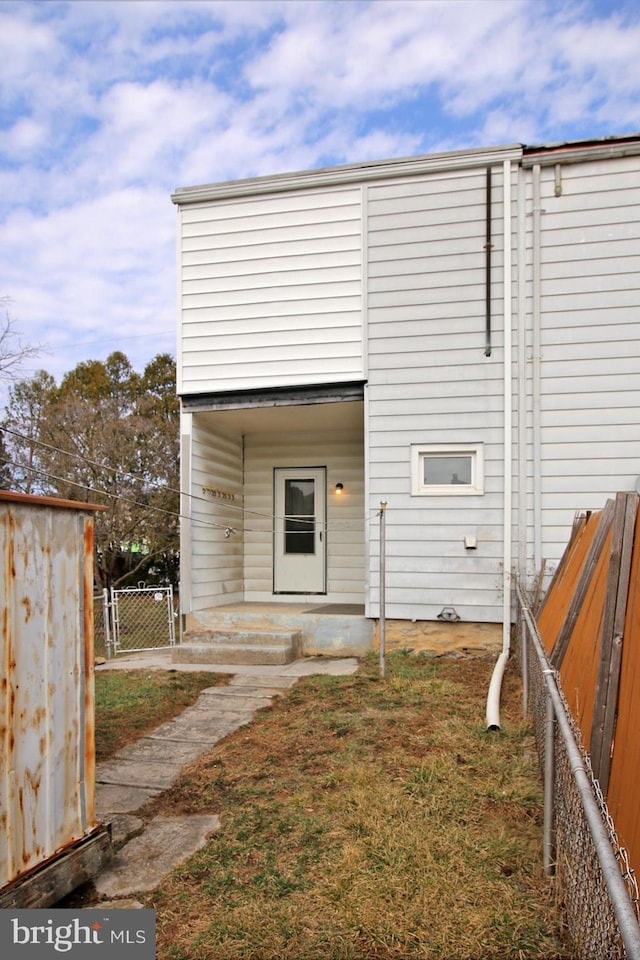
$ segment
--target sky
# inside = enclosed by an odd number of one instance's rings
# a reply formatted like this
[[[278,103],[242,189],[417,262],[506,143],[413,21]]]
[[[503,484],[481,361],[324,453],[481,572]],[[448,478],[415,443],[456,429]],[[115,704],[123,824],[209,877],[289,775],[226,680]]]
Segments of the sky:
[[[40,347],[17,373],[24,378],[43,368],[58,379],[80,361],[105,358],[114,350],[125,352],[138,372],[158,352],[176,353],[176,211],[170,199],[174,188],[361,161],[516,143],[537,144],[640,132],[640,2],[636,0],[259,0],[0,0],[0,295],[22,344]]]

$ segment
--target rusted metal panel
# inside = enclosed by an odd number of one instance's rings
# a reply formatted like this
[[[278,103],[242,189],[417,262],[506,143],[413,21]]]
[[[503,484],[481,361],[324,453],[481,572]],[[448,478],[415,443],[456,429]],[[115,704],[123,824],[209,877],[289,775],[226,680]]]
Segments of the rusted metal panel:
[[[0,667],[2,674],[0,692],[0,833],[0,888],[87,835],[95,827],[94,784],[95,773],[92,598],[93,594],[93,518],[90,506],[7,494],[0,496],[0,616],[3,624],[0,640]]]

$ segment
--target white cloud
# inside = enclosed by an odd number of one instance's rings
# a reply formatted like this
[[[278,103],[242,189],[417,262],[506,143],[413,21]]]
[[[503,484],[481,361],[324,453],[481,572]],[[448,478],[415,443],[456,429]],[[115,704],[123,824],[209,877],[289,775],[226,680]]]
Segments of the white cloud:
[[[70,368],[69,358],[76,355],[76,343],[92,340],[105,340],[101,354],[120,348],[119,341],[143,334],[150,337],[162,330],[163,349],[174,348],[175,292],[173,261],[175,219],[170,201],[164,192],[129,189],[54,211],[42,218],[20,210],[10,217],[0,236],[0,259],[12,265],[2,273],[15,304],[19,325],[29,339],[48,342],[54,353],[45,365],[55,376]]]
[[[33,23],[30,18],[0,9],[0,59],[2,63],[3,91],[2,99],[6,101],[10,92],[18,92],[21,88],[30,86],[33,72],[38,70],[42,60],[57,59],[59,47],[54,32],[50,27]]]
[[[6,133],[0,146],[0,150],[7,154],[19,155],[38,148],[42,146],[46,139],[46,128],[41,124],[27,117],[22,117]]]
[[[125,348],[127,337],[142,333],[147,358],[155,351],[157,330],[170,330],[174,323],[174,215],[168,193],[177,186],[482,144],[544,141],[624,132],[640,125],[640,13],[611,2],[602,14],[592,0],[559,4],[538,0],[289,0],[223,0],[146,0],[142,2],[23,2],[0,3],[0,131],[0,294],[12,295],[19,324],[29,338],[51,342],[50,371],[59,374],[92,351],[88,343]],[[163,333],[166,350],[174,335]]]
[[[518,17],[522,5],[493,0],[462,0],[456,3],[440,0],[427,3],[413,0],[398,0],[392,3],[326,5],[321,3],[309,5],[310,15],[304,18],[292,17],[287,29],[278,34],[267,51],[250,65],[247,75],[255,86],[283,86],[298,93],[303,90],[324,106],[368,109],[373,101],[384,104],[412,94],[418,88],[434,84],[463,83],[466,76],[474,77],[469,65],[480,61],[484,43],[506,22]]]

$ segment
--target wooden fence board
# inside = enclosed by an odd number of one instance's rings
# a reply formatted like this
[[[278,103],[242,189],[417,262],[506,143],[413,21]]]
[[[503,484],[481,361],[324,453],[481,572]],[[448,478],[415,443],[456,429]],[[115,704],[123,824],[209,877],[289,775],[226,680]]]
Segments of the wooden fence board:
[[[589,748],[593,770],[605,795],[607,790],[618,698],[623,635],[638,503],[637,494],[618,494],[616,498],[605,605],[602,630],[599,666]]]
[[[589,580],[588,588],[583,591],[582,601],[576,615],[572,630],[568,637],[559,671],[562,685],[567,701],[581,732],[584,745],[588,748],[591,731],[597,678],[600,659],[600,645],[607,585],[612,533],[610,525]]]
[[[608,807],[613,819],[621,844],[626,847],[631,865],[636,871],[640,871],[640,636],[640,532],[636,523],[630,579],[623,638],[616,724],[607,798]]]
[[[580,522],[574,522],[571,538],[545,595],[537,617],[538,628],[546,650],[550,655],[563,623],[583,565],[585,556],[589,548],[598,525],[599,513],[580,517]]]
[[[573,532],[569,545],[561,562],[562,573],[554,581],[547,594],[537,619],[540,634],[552,664],[556,667],[560,666],[570,640],[575,624],[589,587],[590,580],[615,513],[613,501],[608,501],[603,510],[587,516],[584,525]]]
[[[552,665],[559,668],[562,663],[586,597],[590,589],[592,577],[602,554],[605,543],[608,539],[615,511],[614,501],[608,500],[603,510],[598,514],[591,515],[597,519],[597,525],[594,531],[574,588],[573,594],[561,627],[557,635],[550,657]]]

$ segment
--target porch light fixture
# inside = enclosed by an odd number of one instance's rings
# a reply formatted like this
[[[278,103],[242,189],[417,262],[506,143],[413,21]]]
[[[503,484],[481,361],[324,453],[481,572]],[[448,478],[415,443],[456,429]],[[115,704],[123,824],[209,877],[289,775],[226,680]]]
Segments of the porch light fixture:
[[[337,482],[335,486],[335,492],[337,496],[342,495],[344,489],[344,485],[340,482]]]

